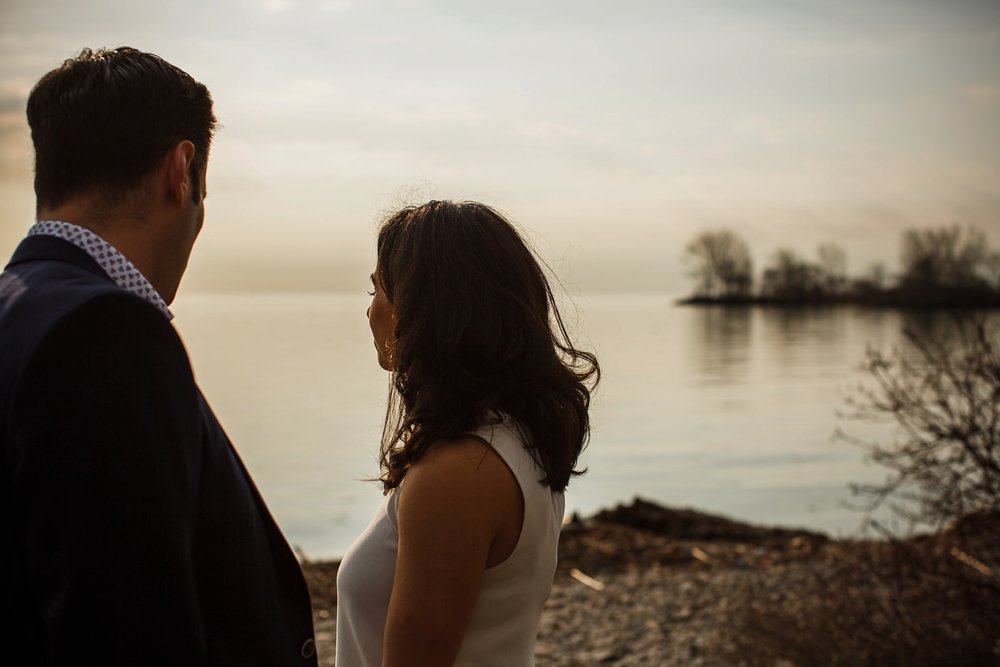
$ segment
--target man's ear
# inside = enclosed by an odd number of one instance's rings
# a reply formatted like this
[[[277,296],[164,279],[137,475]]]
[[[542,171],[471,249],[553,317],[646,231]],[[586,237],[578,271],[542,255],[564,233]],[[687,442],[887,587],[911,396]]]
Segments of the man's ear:
[[[195,147],[191,141],[185,140],[177,143],[169,150],[166,160],[166,166],[167,190],[169,198],[178,206],[183,205],[186,199],[191,198],[191,191],[198,185],[191,182],[189,166],[195,154]]]

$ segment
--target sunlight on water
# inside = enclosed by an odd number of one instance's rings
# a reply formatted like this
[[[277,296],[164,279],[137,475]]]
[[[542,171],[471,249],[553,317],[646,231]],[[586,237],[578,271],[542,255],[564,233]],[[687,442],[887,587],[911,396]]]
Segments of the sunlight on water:
[[[899,343],[903,326],[935,327],[935,316],[908,316],[897,311],[844,308],[789,310],[760,308],[674,307],[667,296],[599,295],[578,299],[577,333],[599,356],[605,376],[594,403],[592,441],[582,460],[590,472],[572,482],[567,495],[567,510],[591,511],[641,496],[669,504],[694,507],[762,523],[803,526],[841,534],[856,529],[860,515],[843,507],[849,482],[881,479],[883,471],[865,464],[859,449],[830,439],[838,423],[857,435],[887,434],[888,428],[837,421],[845,392],[864,377],[857,370],[868,344],[886,347]],[[377,451],[389,378],[377,365],[364,311],[369,298],[362,294],[293,294],[185,295],[175,304],[176,324],[188,348],[200,384],[291,542],[311,557],[340,556],[367,523],[381,500],[379,485],[359,480],[377,474]]]

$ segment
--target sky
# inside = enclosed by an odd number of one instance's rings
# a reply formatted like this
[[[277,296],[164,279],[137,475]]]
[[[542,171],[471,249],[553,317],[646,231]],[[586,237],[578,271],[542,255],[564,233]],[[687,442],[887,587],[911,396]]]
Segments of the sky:
[[[684,292],[693,286],[682,258],[685,244],[702,230],[728,228],[748,239],[759,271],[779,246],[812,258],[819,243],[834,241],[847,249],[849,272],[856,275],[878,260],[896,268],[903,229],[957,223],[979,227],[1000,247],[1000,2],[969,0],[707,0],[695,3],[666,0],[303,0],[128,2],[101,0],[3,0],[0,13],[0,254],[10,254],[34,218],[31,145],[23,106],[37,78],[83,48],[128,45],[159,54],[210,87],[221,126],[211,152],[206,223],[181,290],[364,290],[372,268],[376,225],[380,217],[402,205],[434,198],[474,199],[493,205],[517,222],[570,291]]]

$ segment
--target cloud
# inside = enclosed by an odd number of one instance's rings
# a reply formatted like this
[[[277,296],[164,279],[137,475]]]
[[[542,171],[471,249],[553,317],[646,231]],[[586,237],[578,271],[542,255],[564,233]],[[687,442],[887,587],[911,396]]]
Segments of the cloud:
[[[869,62],[885,60],[916,52],[927,46],[930,40],[928,35],[911,32],[887,36],[883,35],[868,36],[858,35],[843,36],[838,38],[789,40],[789,52],[793,57],[815,62]]]
[[[267,13],[282,13],[297,8],[299,4],[294,0],[261,0],[260,7]]]
[[[388,34],[386,35],[377,35],[369,38],[365,41],[369,45],[378,47],[393,46],[407,42],[413,39],[411,35],[393,34]]]
[[[26,100],[25,96],[18,94],[13,94],[0,92],[0,124],[9,116],[15,114],[19,117],[23,116]]]
[[[994,47],[1000,44],[1000,28],[995,28],[984,32],[983,32],[973,36],[969,41],[976,45],[987,47]]]
[[[1000,103],[1000,86],[987,84],[980,84],[963,87],[960,92],[962,96],[977,101],[992,104]]]
[[[19,86],[5,85],[0,85],[0,150],[4,154],[0,158],[0,162],[8,163],[13,152],[19,152],[28,135],[28,130],[25,115],[25,106],[27,93],[22,91]]]
[[[321,11],[334,12],[344,12],[353,10],[359,5],[364,4],[364,0],[319,0],[315,6]]]
[[[261,0],[260,6],[266,13],[282,13],[299,9],[303,7],[321,12],[341,13],[353,10],[362,5],[366,4],[368,0],[312,0],[305,2],[298,0]]]

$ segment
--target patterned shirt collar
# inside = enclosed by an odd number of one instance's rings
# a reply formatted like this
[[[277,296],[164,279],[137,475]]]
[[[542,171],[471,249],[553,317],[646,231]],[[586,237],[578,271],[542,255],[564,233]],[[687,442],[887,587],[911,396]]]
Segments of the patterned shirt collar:
[[[53,236],[72,243],[90,255],[119,287],[142,298],[155,306],[170,320],[174,317],[164,300],[144,275],[116,248],[96,234],[87,229],[62,221],[38,221],[28,232],[28,236],[44,235]]]

